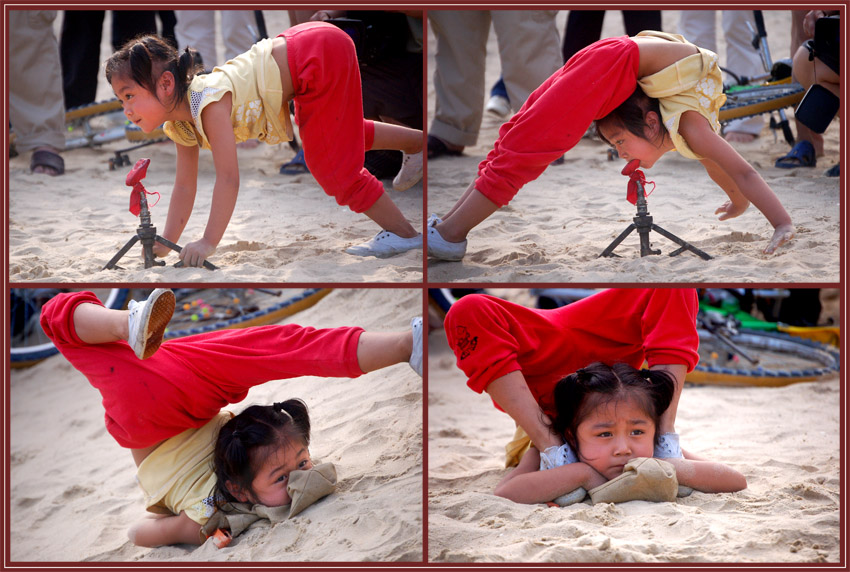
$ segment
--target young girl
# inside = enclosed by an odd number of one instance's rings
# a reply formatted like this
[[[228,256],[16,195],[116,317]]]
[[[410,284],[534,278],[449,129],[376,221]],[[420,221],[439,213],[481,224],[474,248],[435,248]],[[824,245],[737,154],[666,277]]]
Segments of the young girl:
[[[576,144],[594,121],[599,121],[599,130],[627,161],[640,158],[642,167],[649,168],[667,151],[675,149],[687,157],[700,160],[712,180],[727,193],[729,200],[715,210],[721,221],[738,216],[753,202],[775,229],[764,253],[771,253],[793,237],[795,230],[782,204],[758,173],[719,134],[718,111],[725,100],[716,54],[686,42],[681,36],[656,32],[642,32],[636,36],[605,39],[591,45],[574,56],[531,95],[518,113],[501,127],[494,148],[479,165],[478,176],[455,205],[442,219],[433,214],[429,219],[428,255],[443,260],[461,260],[465,254],[467,233],[499,208],[508,204],[522,186],[540,176],[547,166]],[[632,103],[618,109],[636,90],[636,85],[658,104]]]
[[[171,290],[158,289],[143,303],[131,302],[128,311],[106,309],[91,292],[59,294],[42,308],[41,325],[58,349],[102,394],[107,429],[120,446],[131,449],[148,510],[165,516],[141,522],[130,530],[131,541],[142,546],[182,543],[202,544],[201,528],[216,509],[216,485],[225,498],[282,505],[289,501],[284,487],[291,471],[309,469],[309,420],[302,404],[285,402],[260,416],[274,418],[270,427],[250,408],[231,420],[232,414],[220,411],[223,406],[243,400],[251,387],[272,380],[308,375],[327,377],[354,377],[407,360],[421,373],[421,318],[413,319],[411,332],[366,332],[357,327],[317,329],[290,324],[217,331],[161,342],[176,301]],[[217,440],[216,469],[212,472],[213,447]],[[266,470],[272,462],[275,471]]]
[[[633,458],[652,457],[657,440],[660,415],[668,408],[674,392],[674,382],[666,371],[639,370],[622,363],[609,366],[598,362],[580,369],[561,380],[556,387],[554,395],[557,413],[553,420],[552,432],[565,441],[558,453],[566,462],[544,471],[539,451],[533,447],[528,450],[515,470],[504,477],[495,490],[495,494],[523,503],[542,503],[567,495],[580,488],[589,491],[622,474],[624,466]],[[666,458],[675,469],[679,484],[704,492],[734,492],[746,488],[746,481],[742,474],[722,464],[703,460],[679,458]]]
[[[292,27],[275,38],[259,41],[252,49],[204,75],[194,75],[201,70],[189,49],[180,54],[158,36],[145,36],[129,42],[106,61],[106,75],[128,118],[147,133],[164,123],[166,135],[177,143],[177,174],[163,236],[176,243],[191,214],[196,193],[199,148],[211,149],[216,173],[211,209],[203,238],[186,244],[179,256],[189,266],[200,266],[215,250],[224,233],[235,206],[239,185],[236,143],[255,138],[273,145],[294,138],[289,118],[289,102],[293,100],[308,168],[325,192],[356,212],[366,214],[383,229],[372,240],[347,250],[354,255],[386,257],[421,246],[421,238],[384,191],[382,183],[363,168],[364,152],[369,149],[401,149],[405,154],[402,168],[392,185],[398,190],[406,190],[422,177],[422,131],[364,120],[359,70],[353,41],[346,33],[329,23],[313,22]],[[170,249],[160,245],[154,251],[163,257]]]
[[[557,414],[553,398],[555,385],[567,374],[595,361],[610,363],[621,361],[638,368],[646,361],[651,370],[665,370],[673,376],[675,389],[671,403],[660,418],[658,456],[671,457],[682,455],[675,426],[678,404],[686,374],[698,364],[699,338],[695,323],[698,307],[697,290],[677,288],[611,288],[560,308],[536,310],[488,295],[467,295],[458,300],[447,313],[444,324],[448,342],[457,357],[457,365],[467,375],[469,388],[479,393],[486,392],[497,407],[511,416],[518,428],[517,436],[507,449],[507,466],[515,465],[529,443],[545,454],[563,445],[562,438],[551,432],[551,419]]]

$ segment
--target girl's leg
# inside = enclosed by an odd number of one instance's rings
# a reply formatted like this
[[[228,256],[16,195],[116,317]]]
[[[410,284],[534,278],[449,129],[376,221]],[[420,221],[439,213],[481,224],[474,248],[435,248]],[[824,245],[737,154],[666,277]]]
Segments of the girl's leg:
[[[106,308],[101,305],[93,303],[82,303],[76,307],[73,313],[74,328],[80,340],[87,344],[101,344],[128,339],[128,320],[129,312],[125,310],[115,310]]]
[[[401,150],[403,154],[402,166],[393,182],[393,188],[398,191],[405,191],[420,181],[423,175],[423,136],[422,131],[399,125],[380,122],[374,122],[374,131],[371,149],[382,149]],[[411,238],[416,235],[403,234],[399,236]]]
[[[347,206],[355,212],[364,213],[386,230],[396,235],[391,241],[401,243],[382,255],[391,255],[422,246],[417,233],[384,192],[383,185],[363,167],[365,148],[374,148],[373,121],[364,121],[359,70],[353,43],[346,33],[327,23],[313,22],[283,32],[287,42],[287,55],[295,96],[296,118],[299,125],[307,165],[319,185],[341,205]],[[389,131],[391,140],[399,138],[408,146],[415,148],[415,143],[405,140],[410,133],[393,129],[386,130],[379,128],[382,132],[378,143],[385,145],[384,131]],[[384,240],[381,245],[365,244],[362,252],[349,250],[353,254],[370,255],[389,241]]]
[[[412,332],[364,332],[359,337],[357,349],[357,358],[360,369],[366,373],[400,363],[406,362],[410,359],[413,348],[413,337]]]
[[[375,203],[363,213],[385,230],[395,234],[402,238],[416,238],[419,234],[407,220],[389,196],[384,192]]]
[[[371,150],[385,149],[390,150],[399,150],[408,154],[412,154],[421,153],[423,148],[423,134],[421,130],[414,129],[403,126],[380,122],[374,122],[374,135]]]
[[[465,240],[470,230],[485,220],[500,208],[477,190],[472,183],[462,197],[436,227],[443,239],[450,242],[460,243]]]

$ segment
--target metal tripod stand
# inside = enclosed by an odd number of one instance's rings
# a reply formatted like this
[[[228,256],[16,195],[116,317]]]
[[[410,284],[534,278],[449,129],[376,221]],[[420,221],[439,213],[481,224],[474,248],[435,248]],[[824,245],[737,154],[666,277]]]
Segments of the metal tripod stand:
[[[104,269],[122,268],[116,264],[137,242],[141,242],[144,256],[144,268],[148,269],[154,266],[164,266],[166,262],[156,259],[152,249],[156,241],[179,253],[183,248],[157,234],[156,227],[152,225],[146,196],[147,192],[140,180],[145,178],[150,159],[140,159],[127,175],[126,184],[133,187],[133,193],[138,193],[140,205],[139,213],[140,223],[135,234],[116,254],[105,266]],[[210,270],[216,270],[217,267],[205,260],[203,266]],[[183,266],[182,260],[174,266]]]
[[[659,226],[653,222],[653,217],[649,214],[647,204],[642,172],[638,170],[641,160],[635,159],[627,164],[621,172],[637,184],[637,213],[630,225],[601,253],[599,257],[619,257],[612,251],[632,232],[637,230],[640,241],[640,253],[641,257],[661,254],[661,250],[651,248],[649,233],[653,230],[681,246],[668,256],[675,256],[687,250],[692,252],[705,260],[712,259],[710,255]]]

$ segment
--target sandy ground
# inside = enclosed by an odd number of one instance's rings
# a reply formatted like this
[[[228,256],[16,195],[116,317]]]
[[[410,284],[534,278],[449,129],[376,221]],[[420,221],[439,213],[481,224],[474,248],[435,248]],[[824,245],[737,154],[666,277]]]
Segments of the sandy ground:
[[[729,494],[694,493],[673,503],[630,502],[592,505],[588,502],[558,509],[540,505],[521,505],[492,495],[493,488],[509,470],[504,468],[504,447],[513,437],[514,423],[507,415],[495,409],[486,394],[478,395],[468,388],[441,329],[430,334],[428,402],[429,466],[429,560],[433,562],[624,562],[655,563],[732,562],[835,563],[840,560],[841,399],[839,378],[775,388],[688,385],[683,392],[676,421],[684,448],[742,471],[749,484],[745,491]]]
[[[13,370],[10,385],[10,555],[11,561],[405,561],[422,561],[422,506],[422,380],[404,363],[354,379],[303,378],[269,383],[252,389],[244,403],[229,407],[235,411],[253,403],[267,403],[300,396],[310,407],[313,430],[311,450],[312,458],[336,464],[339,479],[337,490],[293,519],[273,526],[263,520],[220,551],[210,543],[199,548],[181,546],[146,549],[133,546],[127,539],[126,529],[145,514],[141,490],[134,480],[135,470],[130,454],[117,445],[105,430],[99,393],[59,354],[25,370]],[[410,316],[422,314],[420,291],[407,289],[336,290],[314,306],[285,321],[323,327],[357,324],[374,331],[406,330]]]
[[[367,217],[340,206],[322,190],[311,175],[281,176],[278,168],[295,155],[287,144],[239,150],[240,190],[235,210],[221,243],[210,261],[219,266],[220,271],[171,267],[179,259],[172,253],[165,259],[167,266],[144,270],[138,244],[122,261],[123,271],[101,269],[135,233],[139,222],[128,210],[131,188],[124,185],[129,166],[110,171],[107,163],[116,150],[130,148],[133,144],[123,140],[96,147],[65,151],[66,174],[57,178],[29,173],[29,152],[9,160],[9,279],[14,282],[260,282],[420,282],[422,278],[422,254],[419,249],[388,259],[352,256],[344,252],[347,247],[367,241],[380,229]],[[174,144],[170,141],[128,152],[131,164],[143,157],[152,159],[144,187],[162,194],[162,201],[151,209],[152,223],[161,233],[164,228],[175,172]],[[195,209],[178,244],[182,245],[202,237],[210,209],[215,173],[210,151],[202,151]],[[401,193],[392,190],[390,180],[383,181],[390,196],[416,228],[422,225],[423,183]],[[276,34],[290,26],[286,11],[264,11],[269,34]],[[98,101],[114,97],[106,81],[99,78]],[[110,54],[108,17],[101,54]]]
[[[655,223],[713,256],[709,262],[689,253],[668,257],[677,246],[657,233],[651,235],[653,246],[662,250],[662,256],[640,257],[638,236],[634,232],[614,251],[623,258],[598,258],[602,251],[631,223],[636,209],[625,200],[627,178],[620,175],[624,161],[608,162],[605,142],[584,139],[566,154],[565,164],[548,168],[541,177],[525,186],[510,204],[491,216],[470,233],[467,254],[462,262],[428,261],[428,280],[434,282],[466,281],[481,282],[724,282],[837,282],[839,278],[840,234],[839,179],[824,177],[824,171],[839,161],[841,124],[837,120],[826,133],[826,151],[815,169],[776,169],[773,162],[789,150],[780,133],[778,141],[767,127],[754,142],[734,145],[775,191],[797,227],[797,238],[772,256],[761,253],[774,229],[754,206],[736,220],[717,221],[713,211],[727,199],[725,193],[710,180],[702,166],[671,151],[645,175],[658,186],[647,202]],[[502,120],[486,112],[476,146],[466,148],[462,157],[444,157],[428,162],[428,212],[443,215],[455,204],[474,177],[478,164],[492,147]],[[769,45],[774,59],[789,57],[790,11],[765,11]],[[486,85],[492,85],[501,73],[495,34],[490,34],[486,67]],[[620,15],[613,11],[606,17],[602,36],[622,35],[624,31]],[[677,31],[678,11],[663,11],[664,31]],[[431,33],[428,48],[428,69],[434,69],[436,42]],[[433,117],[435,98],[433,83],[429,78],[429,115]],[[558,30],[563,33],[566,12],[558,13]],[[725,51],[720,40],[721,63]]]

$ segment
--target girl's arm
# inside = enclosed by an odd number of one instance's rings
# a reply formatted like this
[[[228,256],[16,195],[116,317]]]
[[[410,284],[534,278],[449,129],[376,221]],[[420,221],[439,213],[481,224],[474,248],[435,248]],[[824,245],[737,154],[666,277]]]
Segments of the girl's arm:
[[[184,511],[176,516],[162,516],[144,519],[132,527],[128,532],[129,540],[138,546],[149,547],[177,544],[191,544],[198,545],[203,544],[204,540],[201,534],[201,525],[189,518]]]
[[[222,237],[230,220],[236,203],[239,186],[239,175],[235,137],[230,117],[232,105],[231,95],[228,93],[220,100],[206,106],[201,113],[206,135],[211,146],[216,175],[210,212],[203,238],[197,241],[188,243],[180,253],[180,258],[189,266],[199,266],[214,252]]]
[[[715,211],[720,215],[720,221],[740,215],[746,208],[750,202],[765,216],[775,229],[774,234],[764,252],[770,254],[794,236],[795,230],[790,217],[775,194],[752,166],[726,141],[712,129],[708,121],[696,111],[685,111],[680,120],[680,133],[693,151],[704,158],[702,162],[711,178],[726,192],[730,200]]]
[[[177,243],[191,214],[195,198],[197,186],[199,150],[197,146],[190,147],[176,144],[176,152],[177,158],[175,182],[169,206],[166,223],[162,236],[168,240]],[[159,243],[155,243],[153,253],[157,256],[165,256],[171,249]]]
[[[539,471],[540,459],[539,451],[532,446],[525,454],[517,467],[503,478],[494,491],[496,495],[506,498],[515,502],[529,504],[544,503],[582,487],[589,490],[606,482],[606,478],[584,463],[574,463],[543,471]]]
[[[679,484],[704,492],[713,493],[741,491],[747,487],[746,479],[741,473],[721,463],[699,460],[693,460],[678,458],[663,459],[674,466]]]

